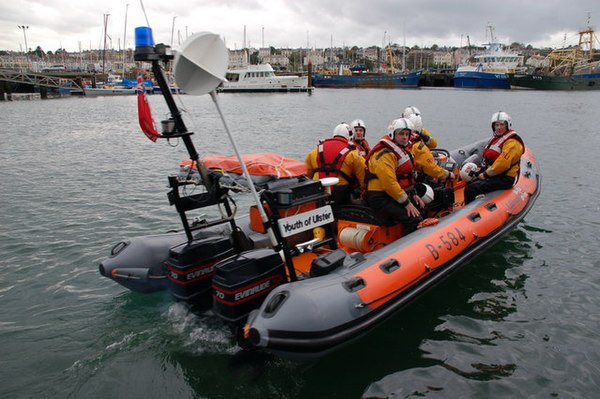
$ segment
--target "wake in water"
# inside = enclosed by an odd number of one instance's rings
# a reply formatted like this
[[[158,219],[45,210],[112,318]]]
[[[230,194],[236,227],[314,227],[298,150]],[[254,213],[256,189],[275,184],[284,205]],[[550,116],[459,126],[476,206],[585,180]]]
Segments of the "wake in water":
[[[191,349],[193,353],[210,353],[235,354],[241,350],[236,344],[234,335],[227,327],[225,323],[210,311],[202,313],[194,313],[188,304],[181,302],[177,302],[170,306],[165,315],[168,322],[175,333],[183,340],[182,347],[187,349]]]

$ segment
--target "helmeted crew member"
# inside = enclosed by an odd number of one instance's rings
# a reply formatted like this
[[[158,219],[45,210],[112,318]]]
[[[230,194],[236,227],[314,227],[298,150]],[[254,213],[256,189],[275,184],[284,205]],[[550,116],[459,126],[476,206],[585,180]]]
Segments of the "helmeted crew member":
[[[520,169],[520,159],[524,152],[525,146],[522,139],[512,128],[512,118],[506,112],[500,111],[493,114],[491,120],[491,126],[493,133],[493,137],[487,144],[483,152],[483,162],[480,174],[477,179],[467,185],[465,189],[465,202],[468,203],[475,199],[477,195],[497,190],[507,189],[513,186]]]
[[[367,128],[363,120],[359,119],[354,119],[350,125],[353,130],[353,141],[358,151],[361,156],[366,157],[370,150],[370,146],[365,137]]]
[[[424,142],[421,134],[422,128],[423,130],[421,116],[417,114],[413,114],[407,119],[410,120],[413,126],[413,131],[411,134],[409,147],[415,159],[416,165],[416,169],[419,174],[423,174],[435,179],[440,180],[454,179],[454,174],[438,165],[431,151]]]
[[[436,148],[438,143],[436,138],[424,127],[422,127],[420,134],[423,142],[431,149]],[[422,114],[418,108],[414,106],[410,106],[405,108],[402,114],[402,118],[408,118],[412,115],[419,115],[422,119]]]
[[[332,195],[331,199],[336,207],[337,206],[351,203],[352,193],[356,190],[363,191],[365,187],[365,176],[366,170],[365,159],[360,155],[351,141],[352,137],[352,129],[347,123],[343,123],[336,126],[333,132],[333,137],[322,141],[317,147],[308,154],[305,160],[307,167],[307,177],[315,179],[320,179],[328,177],[339,177],[339,183],[332,188]]]
[[[415,230],[419,222],[423,220],[419,209],[424,209],[423,200],[417,195],[414,189],[415,181],[415,159],[408,148],[410,135],[413,128],[412,123],[407,118],[401,118],[393,121],[388,128],[388,134],[383,136],[367,156],[367,187],[366,200],[377,216],[384,220],[388,220],[403,224],[405,234]]]

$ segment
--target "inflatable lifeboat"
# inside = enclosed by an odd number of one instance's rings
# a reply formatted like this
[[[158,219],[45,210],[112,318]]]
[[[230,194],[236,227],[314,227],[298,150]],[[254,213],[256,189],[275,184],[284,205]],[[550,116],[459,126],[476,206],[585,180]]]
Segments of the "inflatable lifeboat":
[[[99,267],[100,274],[136,292],[169,290],[175,300],[189,303],[198,311],[210,310],[232,327],[240,346],[271,352],[287,358],[304,359],[318,357],[371,330],[497,241],[525,217],[540,193],[541,176],[537,160],[528,147],[520,162],[520,175],[512,188],[481,195],[466,206],[463,201],[465,182],[458,180],[450,186],[432,181],[434,200],[427,205],[428,224],[405,236],[401,228],[374,217],[368,208],[360,205],[337,207],[330,200],[330,182],[306,179],[304,164],[275,154],[260,154],[232,157],[199,157],[171,94],[159,63],[173,58],[161,46],[136,46],[135,60],[152,62],[152,68],[171,112],[171,117],[162,123],[163,131],[160,135],[147,118],[150,114],[143,89],[137,92],[141,128],[152,141],[159,138],[183,140],[191,159],[182,163],[179,173],[169,177],[168,199],[181,219],[184,231],[133,238],[119,241]],[[487,140],[482,140],[452,151],[434,150],[435,157],[442,167],[455,171],[466,163],[480,157]],[[246,210],[240,212],[230,193],[249,189],[257,201]],[[201,36],[202,49],[213,42],[213,37]],[[196,87],[179,84],[188,92]],[[214,217],[194,216],[199,211]],[[176,78],[179,63],[175,59]]]
[[[439,224],[423,228],[372,251],[364,251],[366,242],[362,241],[345,253],[332,256],[334,262],[339,262],[339,266],[325,275],[281,285],[275,288],[264,301],[260,308],[250,313],[244,332],[253,345],[289,357],[311,357],[322,354],[368,331],[409,303],[421,294],[500,239],[516,225],[529,211],[540,192],[540,177],[538,164],[528,148],[522,158],[520,177],[512,189],[482,195],[466,206],[453,210],[439,218]],[[459,162],[464,161],[463,153],[472,154],[482,149],[481,143],[452,153],[452,157]],[[337,224],[348,224],[343,219]]]
[[[528,147],[521,161],[520,175],[513,188],[482,195],[466,206],[456,202],[465,183],[457,182],[454,187],[435,187],[435,199],[429,206],[429,218],[439,222],[404,236],[398,226],[389,226],[373,217],[366,207],[348,206],[334,210],[328,202],[327,186],[295,174],[302,170],[300,163],[270,154],[286,177],[276,177],[273,170],[262,171],[258,178],[263,204],[269,211],[269,223],[277,239],[277,245],[272,244],[254,206],[244,216],[234,217],[225,189],[221,189],[220,200],[201,199],[202,207],[217,204],[224,210],[225,216],[215,221],[202,220],[185,226],[191,232],[191,240],[185,232],[145,236],[119,242],[100,266],[100,273],[135,291],[146,292],[168,289],[176,300],[187,301],[201,310],[210,308],[239,332],[238,337],[244,345],[267,350],[289,358],[309,358],[321,355],[375,327],[509,232],[528,213],[540,191],[540,174],[537,161]],[[199,202],[199,198],[179,197],[180,186],[196,179],[188,162],[184,162],[178,178],[170,177],[173,188],[168,196],[187,224],[186,213]],[[482,153],[486,140],[443,154],[454,165],[459,165],[474,155]],[[227,170],[207,159],[207,164],[228,177],[227,184],[247,185],[232,166]],[[257,159],[268,159],[263,154],[246,158],[250,165]]]

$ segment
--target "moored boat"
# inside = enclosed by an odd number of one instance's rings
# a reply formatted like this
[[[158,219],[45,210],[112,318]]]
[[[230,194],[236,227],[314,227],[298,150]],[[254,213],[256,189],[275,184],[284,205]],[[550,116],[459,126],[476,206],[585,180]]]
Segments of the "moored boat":
[[[93,88],[91,87],[84,87],[83,89],[84,95],[89,97],[104,96],[111,96],[132,95],[136,94],[136,87],[125,87],[105,86],[102,87]]]
[[[541,73],[517,74],[510,75],[510,84],[517,87],[541,90],[600,90],[600,69],[598,69],[599,72],[584,74],[575,74],[568,76],[554,76]]]
[[[389,89],[400,88],[417,88],[423,72],[422,70],[416,70],[408,73],[404,61],[399,65],[398,59],[392,46],[385,47],[385,63],[381,64],[375,71],[369,71],[364,64],[355,65],[347,70],[340,64],[337,73],[330,73],[330,71],[324,71],[324,73],[318,73],[312,76],[312,82],[315,87],[334,88],[385,88]],[[404,55],[401,56],[402,60],[404,60]]]
[[[83,94],[90,97],[103,96],[112,96],[131,95],[136,94],[136,87],[138,82],[135,79],[123,78],[117,75],[109,75],[107,81],[107,82],[99,84],[96,88],[90,85],[83,86]],[[142,83],[143,88],[150,94],[152,91],[152,81],[149,79],[145,79]]]
[[[455,72],[454,77],[454,87],[461,88],[505,89],[510,89],[510,85],[508,74],[517,71],[522,65],[523,57],[513,52],[505,51],[502,45],[495,39],[493,27],[488,25],[491,38],[490,43],[486,44],[484,53],[473,56],[467,64],[459,66]]]
[[[544,61],[544,65],[526,72],[510,74],[509,79],[512,86],[542,90],[600,90],[600,62],[594,57],[594,31],[590,26],[579,32],[579,40],[577,46],[553,50]]]
[[[403,235],[401,227],[378,219],[364,206],[349,206],[332,209],[327,189],[334,181],[313,181],[304,176],[304,164],[274,154],[232,159],[228,157],[199,158],[170,92],[163,90],[174,121],[162,134],[153,133],[154,137],[183,139],[191,158],[182,172],[169,178],[169,203],[175,206],[183,225],[183,232],[142,237],[117,243],[99,269],[101,274],[133,290],[144,292],[168,289],[176,299],[207,308],[232,326],[241,345],[299,359],[320,356],[371,330],[509,232],[530,210],[540,192],[540,171],[534,154],[527,148],[520,164],[520,175],[514,187],[482,195],[466,206],[461,202],[464,181],[448,186],[433,182],[435,197],[428,207],[429,222],[411,234]],[[452,151],[434,150],[441,167],[454,170],[465,162],[481,156],[487,140],[481,140]],[[229,192],[247,187],[258,201],[245,212],[237,212]],[[156,54],[136,46],[136,60],[150,60],[160,85],[167,87]],[[192,219],[187,213],[218,207],[215,219]],[[185,75],[180,86],[189,93],[212,89],[209,84],[190,84]],[[191,39],[214,42],[206,34]],[[140,113],[140,122],[145,133],[148,128]],[[207,65],[195,59],[195,65]]]
[[[259,64],[257,65],[249,65],[244,68],[229,69],[226,74],[226,79],[218,89],[221,92],[311,92],[313,88],[308,85],[308,77],[304,76],[286,75],[277,75],[270,64]]]
[[[423,71],[419,70],[407,73],[365,73],[344,75],[318,74],[312,76],[313,87],[342,88],[418,88],[419,80]]]
[[[499,72],[495,72],[485,71],[478,67],[460,66],[456,71],[454,75],[453,86],[456,88],[467,88],[490,89],[510,89],[510,82],[507,74]]]

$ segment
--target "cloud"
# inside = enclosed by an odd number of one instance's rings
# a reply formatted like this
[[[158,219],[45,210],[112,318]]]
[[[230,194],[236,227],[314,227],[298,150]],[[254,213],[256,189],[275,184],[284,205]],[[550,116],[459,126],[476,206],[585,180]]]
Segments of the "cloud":
[[[331,46],[354,45],[364,47],[391,42],[413,46],[449,45],[454,46],[465,45],[467,34],[473,44],[487,43],[486,26],[492,23],[499,40],[504,43],[518,42],[537,46],[561,47],[563,35],[573,36],[586,25],[588,12],[597,20],[600,16],[600,5],[594,0],[572,0],[567,5],[562,1],[555,0],[539,1],[506,0],[500,3],[489,0],[456,0],[450,1],[428,0],[413,1],[403,0],[332,0],[325,2],[318,0],[289,1],[283,0],[173,0],[169,1],[145,0],[144,5],[157,42],[170,43],[172,35],[175,46],[191,32],[209,31],[221,34],[230,48],[242,48],[244,39],[244,26],[246,26],[246,43],[256,47],[265,46],[284,47],[313,47],[326,48]],[[108,44],[117,50],[122,45],[126,6],[122,1],[83,2],[72,0],[38,1],[27,0],[19,2],[9,1],[0,3],[0,49],[19,50],[23,45],[23,32],[16,25],[27,25],[28,47],[33,48],[39,45],[45,50],[54,50],[62,46],[70,51],[99,47],[103,40],[103,15],[109,14],[107,32],[113,40]],[[127,11],[127,47],[133,47],[133,27],[147,24],[139,2],[130,2]]]

